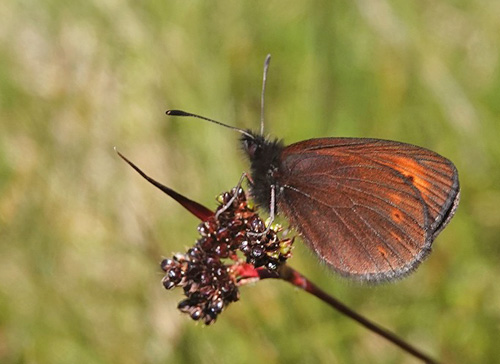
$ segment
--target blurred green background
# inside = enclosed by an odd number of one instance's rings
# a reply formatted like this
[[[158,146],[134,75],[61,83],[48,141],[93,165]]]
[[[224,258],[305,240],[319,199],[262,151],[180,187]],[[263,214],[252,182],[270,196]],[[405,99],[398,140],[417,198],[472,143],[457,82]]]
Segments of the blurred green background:
[[[428,353],[448,363],[494,363],[500,356],[500,66],[500,2],[496,1],[279,1],[59,1],[7,0],[0,3],[0,301],[0,363],[416,363],[415,359],[308,295],[283,282],[270,280],[242,288],[241,300],[228,308],[213,327],[203,327],[175,310],[182,292],[166,292],[161,285],[160,259],[191,245],[197,237],[197,219],[142,179],[115,155],[113,145],[155,178],[213,209],[216,195],[232,187],[248,166],[239,150],[237,133],[197,120],[166,117],[166,108],[184,109],[245,128],[258,129],[262,65],[267,52],[273,55],[268,81],[266,131],[290,142],[322,136],[375,137],[403,141],[430,148],[453,160],[461,174],[462,198],[456,217],[435,242],[433,253],[414,275],[397,283],[373,287],[345,281],[324,269],[299,242],[290,264],[359,312],[395,332]]]

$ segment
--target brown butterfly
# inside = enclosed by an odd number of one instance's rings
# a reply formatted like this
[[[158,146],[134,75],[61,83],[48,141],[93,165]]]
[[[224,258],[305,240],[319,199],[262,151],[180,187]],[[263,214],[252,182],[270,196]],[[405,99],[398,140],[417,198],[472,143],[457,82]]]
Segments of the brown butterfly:
[[[341,275],[371,282],[392,280],[405,276],[415,269],[430,252],[432,243],[455,213],[459,200],[459,184],[457,170],[451,161],[432,151],[412,145],[393,141],[361,138],[324,138],[312,139],[285,146],[281,141],[266,139],[263,135],[263,116],[259,134],[229,126],[201,116],[177,110],[168,110],[167,115],[191,116],[203,119],[237,130],[242,134],[241,143],[251,163],[251,193],[256,203],[270,212],[272,219],[276,213],[283,213],[320,259]],[[265,61],[262,97],[262,111],[266,77],[270,55]]]

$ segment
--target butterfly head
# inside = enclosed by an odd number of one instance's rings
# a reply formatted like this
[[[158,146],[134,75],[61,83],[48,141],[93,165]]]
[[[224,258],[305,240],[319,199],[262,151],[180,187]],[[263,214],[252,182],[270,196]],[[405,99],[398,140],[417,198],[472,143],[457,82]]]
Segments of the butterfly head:
[[[247,134],[243,134],[240,139],[241,143],[241,147],[250,160],[253,160],[260,157],[264,148],[264,146],[268,141],[262,136],[255,134],[249,130]]]
[[[268,139],[263,136],[248,132],[248,134],[243,134],[240,140],[242,148],[249,160],[251,165],[251,194],[258,205],[268,210],[270,205],[271,185],[277,186],[276,180],[281,164],[281,155],[284,148],[283,142],[277,139],[273,140]]]

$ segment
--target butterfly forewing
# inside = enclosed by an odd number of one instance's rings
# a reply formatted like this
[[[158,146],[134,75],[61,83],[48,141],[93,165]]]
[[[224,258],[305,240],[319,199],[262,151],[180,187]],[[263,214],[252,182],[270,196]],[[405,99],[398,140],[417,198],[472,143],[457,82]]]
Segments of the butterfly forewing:
[[[396,278],[410,272],[428,254],[433,239],[453,214],[458,196],[458,180],[455,168],[451,162],[435,153],[412,145],[382,140],[346,138],[322,138],[297,143],[285,148],[282,155],[278,181],[279,185],[278,209],[290,218],[291,222],[302,234],[307,242],[320,257],[341,274],[371,281]]]

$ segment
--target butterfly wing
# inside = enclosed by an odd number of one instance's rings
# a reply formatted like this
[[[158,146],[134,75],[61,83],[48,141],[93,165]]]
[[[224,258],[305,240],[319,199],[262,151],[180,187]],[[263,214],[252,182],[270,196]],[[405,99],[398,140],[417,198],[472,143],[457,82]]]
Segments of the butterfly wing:
[[[340,274],[368,281],[391,280],[405,275],[413,270],[431,250],[432,241],[453,216],[459,199],[458,171],[450,161],[431,151],[411,145],[397,142],[373,139],[341,138],[323,138],[309,140],[290,145],[283,150],[278,179],[278,210],[286,215],[319,257]]]

